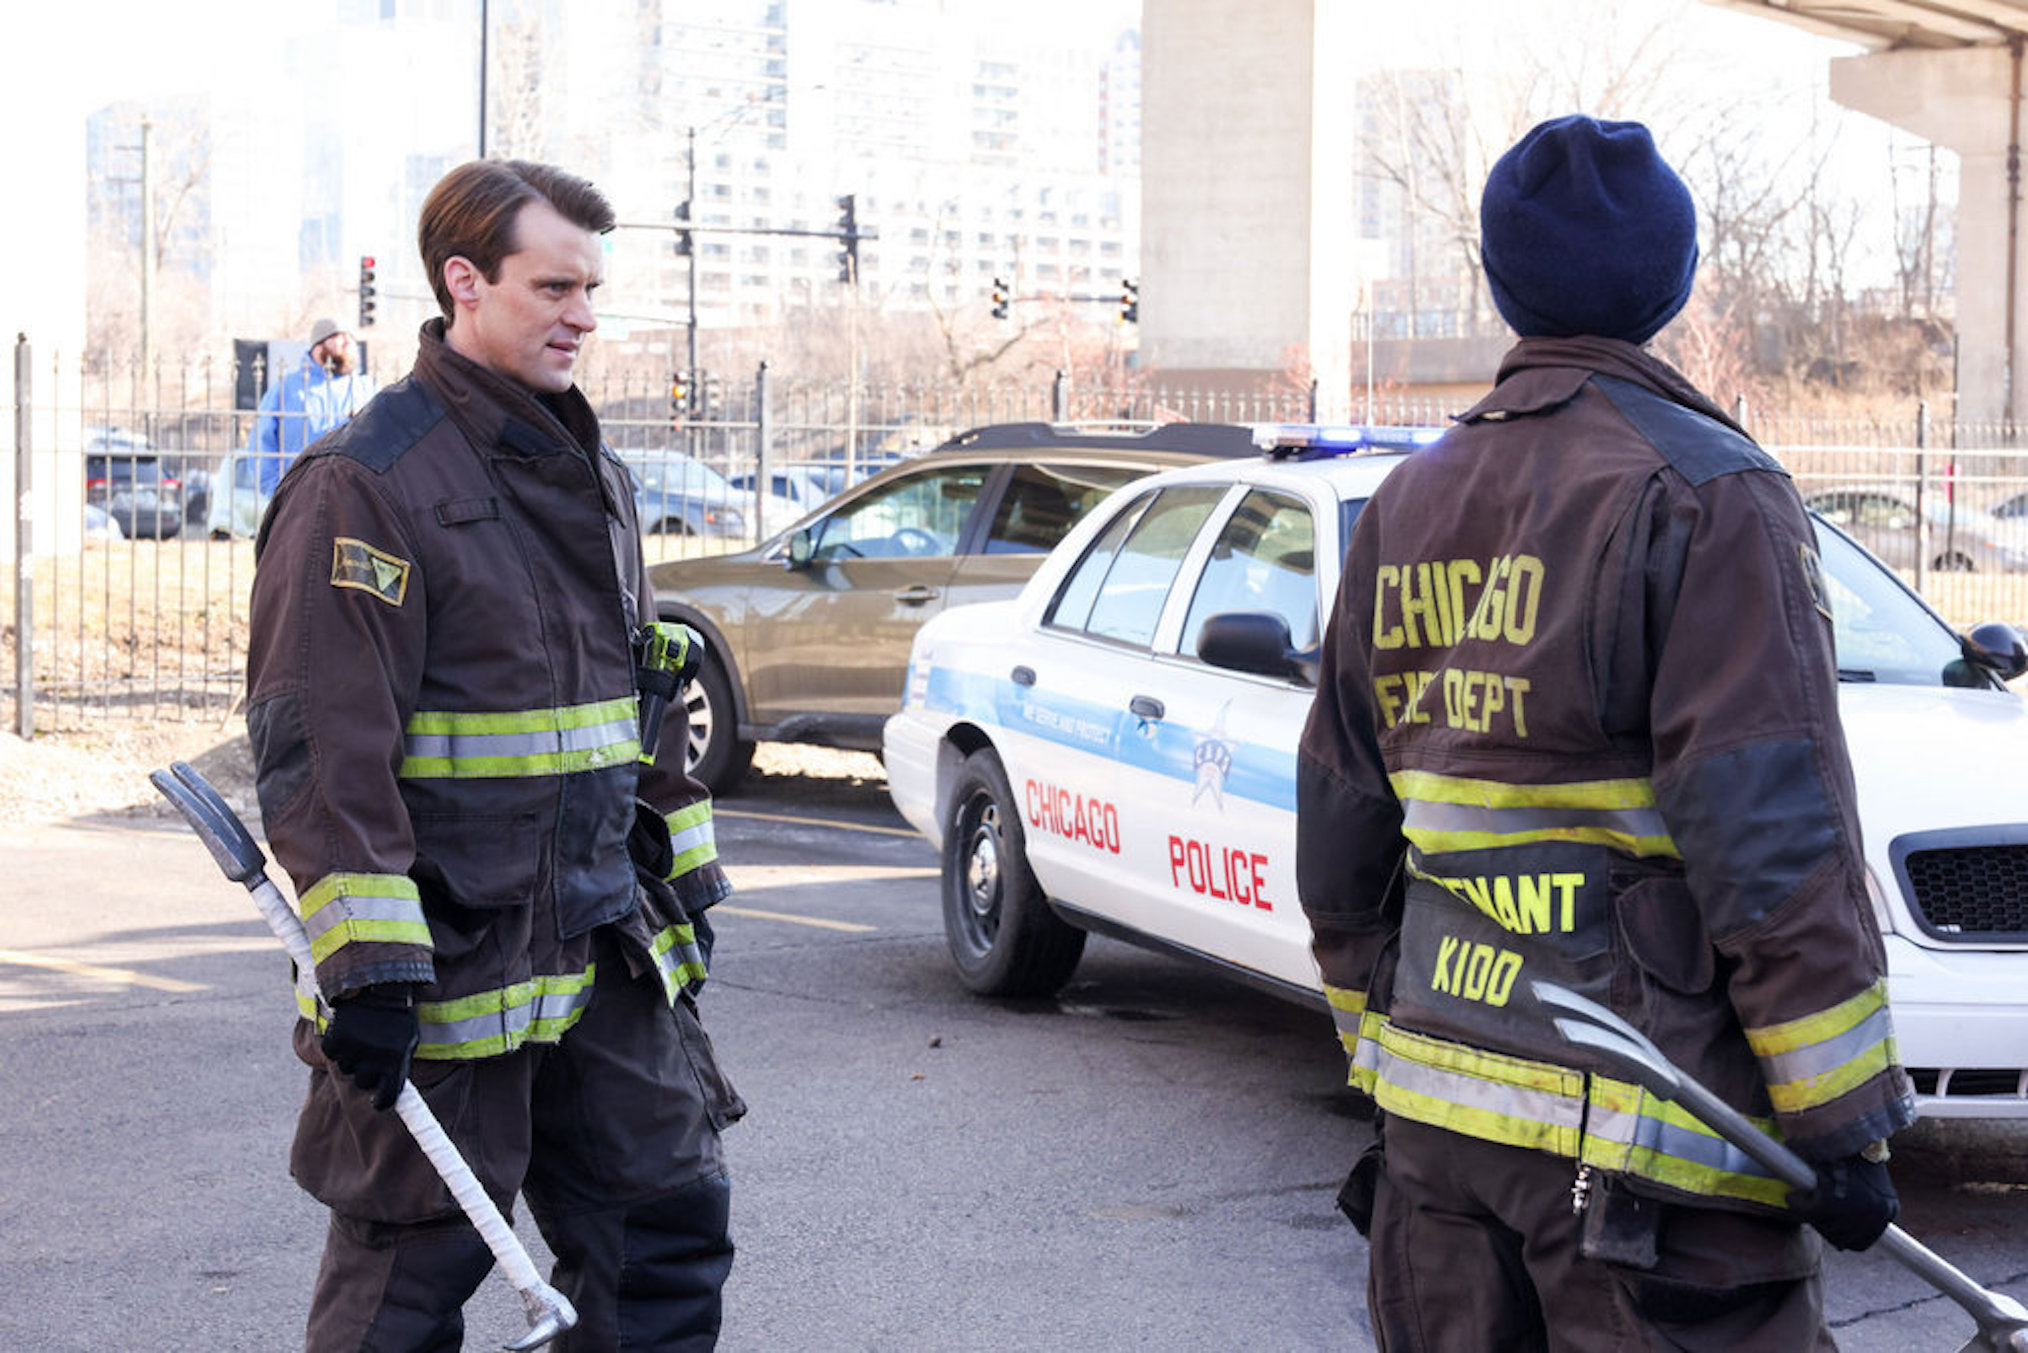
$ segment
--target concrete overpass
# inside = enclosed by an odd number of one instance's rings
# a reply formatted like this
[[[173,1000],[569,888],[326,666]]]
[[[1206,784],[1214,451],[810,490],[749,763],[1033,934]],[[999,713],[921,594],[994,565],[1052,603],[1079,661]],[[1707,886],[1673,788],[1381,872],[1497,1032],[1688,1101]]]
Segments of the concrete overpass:
[[[2028,372],[2022,369],[2024,339],[2028,338],[2023,292],[2028,289],[2022,216],[2023,52],[2028,33],[2028,0],[1705,0],[1718,6],[1771,19],[1864,46],[1865,53],[1832,61],[1829,90],[1836,101],[1955,151],[1961,159],[1957,228],[1958,418],[1961,422],[2021,421],[2028,412]]]
[[[1143,0],[1143,32],[1143,361],[1170,376],[1246,388],[1275,377],[1289,348],[1306,350],[1329,418],[1347,415],[1342,393],[1358,385],[1348,320],[1358,310],[1357,270],[1341,244],[1352,201],[1353,87],[1331,63],[1352,37],[1349,5],[1332,0],[1252,0],[1239,23],[1228,0]],[[1865,52],[1831,62],[1830,89],[1835,100],[1957,152],[1962,167],[1957,227],[1958,405],[1960,422],[2028,421],[2028,372],[2021,369],[2028,336],[2028,235],[2022,223],[2023,49],[2028,33],[2028,0],[1703,0],[1708,3],[1858,44]],[[1385,370],[1408,372],[1419,386],[1488,376],[1502,343],[1462,341],[1380,354]]]

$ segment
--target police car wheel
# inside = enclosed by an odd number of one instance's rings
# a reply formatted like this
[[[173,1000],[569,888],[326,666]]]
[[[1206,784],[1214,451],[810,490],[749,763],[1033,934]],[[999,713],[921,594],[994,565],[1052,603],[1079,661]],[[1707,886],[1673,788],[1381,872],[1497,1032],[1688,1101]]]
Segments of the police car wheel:
[[[1062,920],[1049,906],[1025,859],[1025,838],[1018,808],[998,756],[983,748],[966,758],[955,783],[950,818],[944,837],[942,891],[947,944],[962,981],[972,992],[989,996],[1048,996],[1069,981],[1082,955],[1086,934]]]
[[[755,750],[754,743],[739,738],[736,711],[729,678],[717,656],[707,649],[696,675],[684,692],[689,721],[687,764],[690,773],[716,795],[730,792],[741,780],[751,765]]]

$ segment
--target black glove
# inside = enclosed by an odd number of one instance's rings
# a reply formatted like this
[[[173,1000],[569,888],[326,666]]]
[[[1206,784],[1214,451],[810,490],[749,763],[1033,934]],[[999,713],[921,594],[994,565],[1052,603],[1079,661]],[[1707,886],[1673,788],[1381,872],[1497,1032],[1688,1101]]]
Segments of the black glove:
[[[1862,1251],[1874,1244],[1898,1215],[1898,1197],[1884,1161],[1873,1161],[1857,1155],[1817,1165],[1818,1181],[1815,1190],[1791,1193],[1788,1205],[1839,1250]]]
[[[326,1058],[371,1097],[375,1109],[384,1111],[393,1105],[408,1077],[411,1058],[419,1043],[419,1022],[410,985],[398,983],[368,986],[336,1000],[320,1045]]]

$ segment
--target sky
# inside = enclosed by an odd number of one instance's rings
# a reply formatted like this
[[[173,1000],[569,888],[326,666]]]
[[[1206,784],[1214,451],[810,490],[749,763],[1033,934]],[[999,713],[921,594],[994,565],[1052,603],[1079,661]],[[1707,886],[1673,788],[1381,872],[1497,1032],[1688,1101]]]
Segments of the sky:
[[[8,19],[11,47],[9,85],[42,112],[81,116],[94,107],[123,97],[230,88],[252,72],[272,68],[289,36],[330,25],[335,5],[328,0],[189,0],[74,0],[66,4],[22,6]],[[1400,64],[1451,64],[1477,51],[1495,54],[1518,36],[1540,30],[1542,18],[1585,12],[1600,20],[1635,25],[1686,8],[1685,0],[1476,0],[1422,0],[1410,6],[1387,0],[1329,0],[1357,7],[1363,51],[1384,53]],[[1694,3],[1687,6],[1692,28],[1737,79],[1756,82],[1797,79],[1799,67],[1820,67],[1826,56],[1852,49],[1780,24]],[[955,4],[992,4],[1016,11],[1056,30],[1080,24],[1110,29],[1139,12],[1136,0],[950,0]],[[450,0],[471,6],[476,31],[478,0]],[[619,0],[577,0],[581,3],[623,3]],[[495,0],[495,13],[505,10],[505,0]]]

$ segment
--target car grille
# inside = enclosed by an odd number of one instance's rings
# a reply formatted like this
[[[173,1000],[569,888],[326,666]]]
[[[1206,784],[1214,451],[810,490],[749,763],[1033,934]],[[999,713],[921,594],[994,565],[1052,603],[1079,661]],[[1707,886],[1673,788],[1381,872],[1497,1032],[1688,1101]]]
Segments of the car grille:
[[[1908,850],[1902,859],[1910,898],[1922,925],[1935,937],[1952,940],[2028,939],[2028,843],[1989,845],[1953,845],[1941,848]]]

